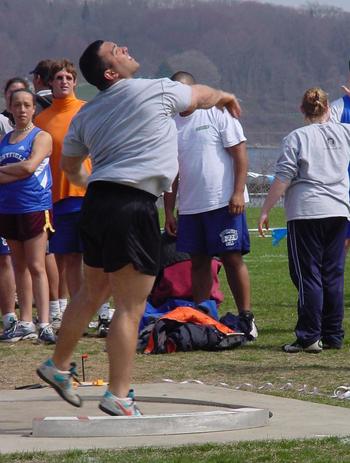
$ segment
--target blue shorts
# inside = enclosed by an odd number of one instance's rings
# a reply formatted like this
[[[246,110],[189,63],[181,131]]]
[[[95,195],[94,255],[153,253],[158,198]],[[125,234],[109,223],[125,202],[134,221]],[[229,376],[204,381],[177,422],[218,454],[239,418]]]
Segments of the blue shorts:
[[[78,212],[73,212],[65,214],[54,215],[54,226],[55,232],[51,238],[49,244],[49,252],[56,254],[83,253],[83,248],[79,230],[80,211]]]
[[[228,210],[228,205],[226,207],[211,211],[196,214],[184,215],[179,215],[178,220],[177,242],[176,247],[177,251],[186,252],[192,255],[203,254],[213,256],[219,256],[228,252],[238,252],[243,255],[250,251],[250,242],[245,213],[237,215],[231,215]]]
[[[9,255],[10,253],[10,249],[7,243],[5,238],[0,237],[0,255]]]

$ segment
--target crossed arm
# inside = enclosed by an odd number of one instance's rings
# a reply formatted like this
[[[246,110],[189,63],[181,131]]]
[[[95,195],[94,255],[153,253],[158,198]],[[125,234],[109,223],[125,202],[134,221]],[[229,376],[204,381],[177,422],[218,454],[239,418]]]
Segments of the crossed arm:
[[[48,156],[51,155],[52,147],[52,137],[46,132],[42,131],[37,134],[34,140],[32,150],[30,157],[26,160],[8,164],[0,167],[0,184],[5,184],[26,178],[33,174],[42,161]]]

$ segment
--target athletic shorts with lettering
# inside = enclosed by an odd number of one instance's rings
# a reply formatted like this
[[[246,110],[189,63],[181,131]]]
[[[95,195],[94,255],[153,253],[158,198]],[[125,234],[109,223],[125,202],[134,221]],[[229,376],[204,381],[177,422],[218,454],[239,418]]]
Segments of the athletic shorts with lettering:
[[[195,214],[183,215],[179,215],[178,219],[177,242],[176,249],[181,252],[187,252],[192,255],[201,254],[212,256],[221,255],[227,252],[238,252],[244,255],[250,251],[250,242],[245,213],[236,215],[229,214],[228,206],[216,210]]]
[[[81,213],[80,228],[84,251],[84,261],[86,265],[97,268],[103,268],[105,272],[114,272],[131,263],[133,264],[134,268],[147,275],[157,275],[159,270],[160,250],[160,233],[158,213],[155,203],[157,198],[153,195],[142,190],[111,182],[97,181],[89,184]]]
[[[9,255],[10,253],[10,249],[5,238],[0,237],[0,255]]]
[[[7,240],[25,241],[33,238],[45,231],[47,231],[50,237],[52,232],[54,231],[52,224],[52,210],[46,210],[44,211],[38,211],[26,213],[14,214],[0,214],[0,236],[4,237]]]
[[[59,254],[82,253],[83,251],[83,247],[79,227],[80,211],[78,212],[74,212],[63,214],[54,214],[54,223],[55,233],[50,240],[49,245],[49,253]]]

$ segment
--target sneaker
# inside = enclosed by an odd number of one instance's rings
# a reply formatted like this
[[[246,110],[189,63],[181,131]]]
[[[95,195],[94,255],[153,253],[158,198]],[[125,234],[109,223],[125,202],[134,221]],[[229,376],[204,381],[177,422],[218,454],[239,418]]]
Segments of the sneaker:
[[[252,341],[256,340],[258,336],[258,332],[257,327],[255,323],[255,319],[253,313],[249,311],[250,312],[243,312],[239,314],[240,324],[242,330],[246,336],[248,341]]]
[[[17,342],[21,340],[32,339],[37,339],[36,329],[34,325],[24,325],[16,320],[7,328],[3,333],[0,337],[0,342]]]
[[[99,337],[103,338],[107,336],[108,335],[109,327],[111,320],[108,318],[103,316],[99,316],[98,318],[98,322],[97,331]]]
[[[72,405],[76,407],[82,407],[82,400],[78,394],[76,394],[73,388],[73,379],[79,382],[76,371],[76,367],[75,363],[71,363],[71,368],[67,371],[62,371],[56,368],[52,360],[49,359],[41,365],[36,371],[39,377],[44,381],[53,387],[60,396],[65,400]]]
[[[127,398],[123,399],[118,398],[111,393],[107,390],[104,395],[100,402],[99,407],[102,411],[110,415],[115,416],[120,416],[139,417],[143,415],[137,406],[136,407],[134,396],[134,391],[132,390],[129,391]]]
[[[322,341],[322,346],[324,350],[328,350],[333,349],[338,350],[342,349],[342,345],[340,344],[334,344]]]
[[[314,353],[318,353],[322,352],[323,349],[322,342],[319,340],[306,347],[301,346],[297,340],[293,343],[289,344],[285,344],[282,348],[283,351],[287,353],[294,353],[303,352]]]
[[[42,328],[39,328],[39,332],[38,341],[42,342],[46,344],[55,344],[56,342],[56,337],[53,330],[51,325],[48,325]]]
[[[60,329],[62,321],[62,314],[60,313],[58,313],[53,316],[51,321],[50,322],[52,329],[56,332]]]

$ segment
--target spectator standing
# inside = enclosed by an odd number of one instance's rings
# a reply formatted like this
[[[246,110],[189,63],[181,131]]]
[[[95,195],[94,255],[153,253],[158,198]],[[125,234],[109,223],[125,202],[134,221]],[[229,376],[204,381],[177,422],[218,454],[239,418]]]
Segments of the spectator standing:
[[[350,123],[350,90],[347,86],[343,85],[342,88],[345,92],[345,94],[343,97],[336,100],[331,103],[331,119],[333,122],[346,123]],[[348,222],[347,232],[346,236],[345,245],[346,252],[348,252],[350,245],[350,222]],[[350,164],[348,169],[349,177],[350,175]]]
[[[15,310],[15,293],[16,289],[12,263],[10,253],[10,249],[5,239],[0,237],[0,310],[2,317],[4,331],[14,326],[17,321],[17,316]],[[9,132],[13,130],[13,118],[8,110],[10,97],[14,90],[29,88],[28,82],[24,79],[20,77],[14,77],[7,81],[4,88],[4,92],[7,108],[0,116],[0,141]],[[6,333],[3,333],[6,339]],[[2,340],[0,335],[0,341]]]
[[[50,300],[49,304],[50,322],[55,330],[59,329],[61,323],[62,313],[66,307],[68,295],[68,290],[64,272],[61,273],[61,279],[59,276],[56,260],[53,253],[47,252],[45,261],[47,274],[49,283]],[[34,69],[29,73],[33,75],[32,81],[36,94],[36,116],[43,110],[51,106],[53,97],[49,83],[51,68],[55,61],[49,59],[45,59],[38,62]]]
[[[350,144],[350,125],[330,122],[330,108],[326,92],[319,88],[311,88],[304,93],[301,110],[308,125],[295,130],[284,138],[282,152],[276,166],[276,175],[262,209],[258,225],[260,234],[264,234],[263,227],[269,228],[268,212],[285,192],[285,208],[288,232],[287,238],[290,276],[298,291],[298,321],[295,329],[296,341],[283,346],[283,350],[288,353],[307,352],[318,353],[327,348],[341,349],[343,341],[344,333],[342,325],[344,312],[343,290],[344,286],[344,268],[345,252],[344,243],[349,215],[349,179],[347,171],[349,162]]]
[[[211,264],[213,256],[220,256],[226,273],[226,277],[240,316],[249,327],[249,340],[255,340],[258,334],[251,309],[249,272],[242,256],[250,251],[250,242],[245,213],[245,204],[248,200],[248,194],[245,186],[248,162],[246,147],[246,141],[241,124],[226,111],[214,107],[207,110],[203,109],[181,113],[175,117],[178,134],[178,149],[179,173],[173,185],[173,191],[164,195],[166,221],[165,227],[169,235],[177,236],[177,250],[191,254],[192,268],[192,292],[194,301],[198,304],[210,298],[213,282]],[[174,74],[170,79],[190,85],[195,85],[195,79],[191,74],[181,71]],[[179,215],[177,220],[174,214],[175,203],[178,189],[179,193],[178,209]]]
[[[20,321],[13,324],[1,336],[1,341],[14,342],[23,339],[33,339],[38,337],[40,341],[51,344],[56,341],[51,327],[48,322],[48,308],[49,303],[48,284],[45,266],[45,255],[48,233],[53,231],[50,220],[50,210],[52,206],[51,191],[51,175],[49,165],[49,158],[53,144],[50,135],[35,127],[32,121],[35,109],[35,97],[27,88],[13,91],[9,100],[9,107],[15,123],[15,129],[4,136],[0,145],[0,233],[7,241],[10,248],[14,269],[18,299],[20,307]],[[34,295],[39,318],[39,337],[32,320],[32,295]]]
[[[63,141],[73,118],[85,103],[75,97],[75,89],[77,82],[77,72],[72,62],[65,59],[52,63],[49,83],[52,89],[53,98],[52,105],[40,113],[35,119],[36,125],[49,133],[53,140],[53,149],[50,161],[53,179],[53,207],[54,225],[56,232],[49,244],[49,252],[54,253],[58,267],[60,278],[66,278],[71,298],[78,290],[82,282],[82,245],[78,228],[78,221],[86,188],[74,185],[70,182],[60,165],[62,156]],[[90,164],[88,160],[84,163],[90,170]]]
[[[49,85],[49,81],[51,69],[52,64],[53,65],[54,61],[49,59],[45,59],[38,62],[34,69],[29,73],[33,75],[32,81],[36,95],[36,115],[40,113],[42,110],[46,109],[51,106],[52,102],[52,91]]]

